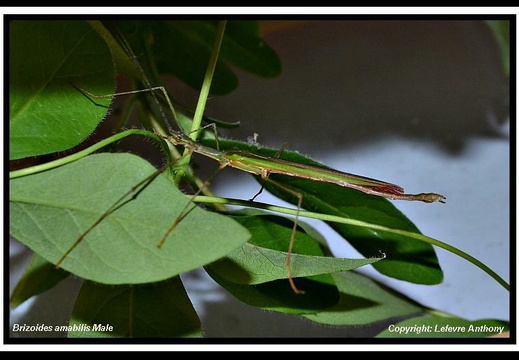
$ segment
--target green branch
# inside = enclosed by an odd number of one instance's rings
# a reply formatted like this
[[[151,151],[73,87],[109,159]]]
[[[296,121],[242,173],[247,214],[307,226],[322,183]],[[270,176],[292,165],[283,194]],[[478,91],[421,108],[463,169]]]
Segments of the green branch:
[[[374,230],[378,230],[396,234],[415,239],[444,249],[459,256],[473,264],[485,272],[495,280],[507,290],[510,291],[510,285],[496,273],[483,263],[472,256],[455,247],[433,238],[422,234],[391,228],[354,219],[332,215],[293,209],[268,204],[237,199],[197,196],[192,201],[206,203],[213,203],[251,207],[291,215],[316,219],[326,221],[341,223],[349,225],[369,228]]]

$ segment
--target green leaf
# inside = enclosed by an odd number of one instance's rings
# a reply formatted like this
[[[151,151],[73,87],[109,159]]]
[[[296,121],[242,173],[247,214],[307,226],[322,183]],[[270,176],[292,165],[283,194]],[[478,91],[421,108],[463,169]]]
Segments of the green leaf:
[[[63,269],[83,278],[107,284],[132,284],[160,281],[215,261],[246,242],[249,236],[247,230],[228,217],[205,211],[195,206],[182,219],[169,236],[161,250],[157,245],[189,201],[164,175],[159,175],[145,187],[130,194],[121,205],[102,220],[66,257],[61,265]],[[86,230],[93,226],[121,197],[157,170],[144,160],[131,154],[99,154],[89,156],[76,162],[45,172],[16,179],[10,181],[10,231],[13,236],[52,263],[56,264]]]
[[[126,53],[122,44],[118,40],[117,36],[112,33],[108,22],[108,27],[102,22],[98,20],[88,21],[89,25],[104,39],[110,49],[115,66],[118,74],[124,74],[135,79],[139,79],[141,75],[138,70],[132,62],[130,55]]]
[[[93,106],[91,101],[73,87],[72,83],[85,89],[94,94],[111,94],[114,90],[114,70],[110,52],[105,42],[85,21],[12,21],[10,25],[9,57],[10,127],[9,131],[10,159],[16,159],[66,150],[78,144],[88,137],[107,113],[108,98],[95,101],[101,106]]]
[[[222,44],[221,53],[221,58],[225,61],[242,69],[256,75],[270,78],[279,76],[282,71],[281,61],[275,52],[259,35],[259,28],[254,21],[227,21],[225,36]]]
[[[510,46],[509,33],[510,23],[509,21],[495,20],[487,20],[486,23],[490,28],[495,39],[499,46],[501,53],[501,58],[502,62],[503,70],[506,76],[510,76]]]
[[[286,265],[287,251],[292,230],[292,222],[288,219],[266,215],[260,216],[245,216],[235,217],[235,220],[247,228],[253,236],[248,243],[230,253],[224,258],[210,265],[212,269],[221,277],[229,281],[239,284],[258,284],[280,279],[286,279],[288,275]],[[318,243],[303,232],[298,230],[291,260],[291,269],[293,278],[327,274],[349,270],[379,261],[382,258],[358,259],[347,259],[323,256]]]
[[[306,292],[304,295],[294,293],[286,280],[280,280],[254,285],[238,284],[227,280],[220,276],[214,271],[212,265],[205,268],[207,273],[220,285],[235,297],[248,305],[267,310],[280,312],[290,314],[305,314],[318,312],[336,303],[339,299],[339,295],[336,287],[328,276],[320,276],[304,278],[298,278],[294,280],[298,287]]]
[[[367,257],[382,253],[386,254],[386,258],[382,261],[373,264],[374,268],[385,275],[415,283],[426,284],[438,284],[444,278],[432,245],[405,236],[367,228],[330,222],[329,225],[343,237],[362,254]],[[303,208],[316,212],[350,218],[397,229],[420,233],[416,226],[390,202],[384,198],[368,195],[358,191],[333,184],[323,183],[283,176],[273,176],[269,177],[286,187],[303,195]],[[275,149],[261,148],[237,141],[219,140],[219,149],[242,149],[261,155],[275,157],[280,150]],[[324,166],[296,152],[284,150],[279,158],[319,166]],[[273,194],[284,200],[297,204],[297,198],[276,186],[266,183],[266,189]],[[215,145],[213,140],[203,140],[204,144],[211,146]],[[260,177],[255,178],[262,182]]]
[[[391,325],[385,330],[376,336],[381,338],[394,337],[417,338],[431,338],[435,337],[446,338],[459,337],[463,338],[474,337],[488,337],[501,334],[510,330],[509,322],[493,319],[486,319],[471,321],[454,317],[427,316],[410,319]]]
[[[220,260],[215,267],[225,266],[219,273],[227,278],[237,283],[250,284],[257,284],[280,279],[288,278],[287,270],[285,265],[287,253],[282,251],[272,250],[248,244],[244,244],[239,250],[235,250],[224,259]],[[359,259],[353,259],[319,256],[303,255],[294,253],[291,257],[291,267],[293,277],[304,277],[350,270],[376,262],[381,260],[381,258]]]
[[[432,285],[440,283],[444,278],[432,245],[404,236],[382,231],[378,231],[367,228],[334,223],[328,223],[335,230],[362,254],[368,257],[381,252],[387,256],[384,261],[372,265],[382,274],[415,283]],[[296,179],[283,179],[283,185],[304,194],[303,207],[309,210],[324,213],[350,218],[416,233],[420,233],[413,223],[409,220],[387,200],[330,184],[313,184],[308,181]],[[287,195],[268,185],[267,190],[285,200],[289,199]]]
[[[18,282],[11,295],[10,300],[10,308],[13,309],[31,297],[40,294],[53,287],[71,274],[61,269],[56,269],[54,265],[50,263],[37,254],[33,254],[29,263],[23,275]]]
[[[256,214],[233,217],[249,230],[252,236],[249,242],[227,256],[207,266],[206,270],[218,283],[243,302],[260,308],[295,314],[312,313],[335,304],[339,299],[337,290],[329,273],[353,269],[381,259],[341,259],[324,256],[319,243],[304,232],[298,228],[291,261],[291,270],[297,287],[305,291],[305,295],[296,295],[291,289],[288,282],[279,280],[287,278],[286,257],[293,223],[288,219],[254,211],[242,211],[241,214]]]
[[[201,21],[169,21],[167,22],[157,22],[153,24],[154,43],[153,47],[159,72],[172,74],[193,88],[200,89],[203,81],[217,28],[210,23]],[[228,93],[237,87],[238,81],[236,76],[228,65],[220,58],[216,65],[213,81],[211,85],[211,93],[219,95]]]
[[[195,89],[200,89],[214,41],[216,32],[215,22],[189,20],[187,21],[179,21],[157,22],[153,24],[154,43],[153,47],[159,71],[172,74]],[[247,21],[228,21],[218,62],[216,66],[213,82],[211,86],[211,93],[219,95],[227,94],[236,88],[238,84],[237,77],[229,65],[234,65],[259,76],[268,77],[278,76],[281,72],[281,63],[277,55],[259,36],[256,28]]]
[[[179,337],[198,337],[202,336],[200,321],[191,303],[179,278],[176,277],[167,281],[145,285],[130,285],[108,286],[85,281],[76,300],[69,325],[68,337],[123,337],[140,338],[151,337],[156,338]]]
[[[405,316],[421,312],[423,309],[411,300],[407,299],[373,280],[363,275],[351,271],[333,275],[334,281],[339,290],[340,296],[338,303],[320,312],[304,316],[310,320],[329,325],[343,326],[346,325],[364,325],[395,317]]]
[[[305,295],[295,294],[291,288],[287,280],[272,280],[276,279],[286,279],[288,275],[286,264],[286,251],[289,245],[293,222],[288,219],[256,210],[246,209],[234,213],[234,218],[248,229],[251,234],[249,242],[226,257],[207,266],[206,270],[211,277],[234,296],[245,303],[259,308],[293,314],[311,313],[332,305],[338,301],[339,295],[330,275],[321,275],[309,277],[301,277],[294,279],[296,286],[305,291]],[[322,256],[323,252],[318,243],[298,228],[294,245],[292,260],[300,254]],[[260,256],[248,256],[246,252],[260,254]]]

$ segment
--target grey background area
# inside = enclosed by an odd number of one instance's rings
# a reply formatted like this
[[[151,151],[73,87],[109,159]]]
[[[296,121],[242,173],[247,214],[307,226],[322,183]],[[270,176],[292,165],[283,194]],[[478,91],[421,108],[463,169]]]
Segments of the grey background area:
[[[268,22],[265,27],[265,40],[278,52],[283,64],[283,75],[274,79],[263,79],[238,71],[240,82],[238,89],[229,95],[211,98],[206,114],[222,119],[241,122],[240,128],[227,135],[243,140],[257,132],[259,143],[279,148],[283,143],[337,169],[400,184],[409,192],[439,192],[447,197],[447,204],[393,202],[423,233],[466,251],[487,265],[508,281],[510,277],[510,180],[509,83],[502,70],[499,49],[485,23],[477,21],[357,21],[330,20],[284,23]],[[388,325],[382,324],[366,327],[330,328],[292,316],[258,310],[235,300],[201,271],[194,271],[182,277],[208,337],[359,337],[374,335]],[[368,266],[361,270],[424,305],[471,320],[489,318],[510,320],[509,293],[477,267],[450,253],[438,248],[437,252],[444,275],[444,282],[436,286],[417,285],[385,277]],[[78,279],[70,278],[52,290],[28,302],[12,313],[11,322],[65,324],[80,284]],[[217,195],[249,199],[258,189],[258,184],[244,174],[227,170],[219,174],[213,185]],[[328,227],[317,221],[308,221],[325,235],[335,256],[360,257],[358,253]],[[11,269],[12,285],[20,275],[27,258],[22,247],[15,244],[12,248]],[[196,104],[196,92],[177,84],[172,93],[186,104]],[[285,205],[266,193],[258,201]]]

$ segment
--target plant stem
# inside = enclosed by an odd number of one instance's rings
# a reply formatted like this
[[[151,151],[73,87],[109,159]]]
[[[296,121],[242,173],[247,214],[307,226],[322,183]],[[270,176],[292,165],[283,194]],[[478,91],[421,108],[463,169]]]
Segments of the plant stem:
[[[206,104],[209,94],[210,89],[222,42],[226,25],[226,21],[219,21],[213,48],[206,71],[200,93],[189,135],[192,140],[196,141],[198,137]]]
[[[155,134],[147,130],[131,129],[113,135],[83,150],[73,154],[47,163],[9,172],[9,178],[12,179],[52,169],[78,160],[102,148],[127,136],[134,135],[140,135],[147,136],[154,139],[163,147],[163,151],[169,158],[170,154],[162,138]]]
[[[236,205],[257,208],[275,212],[303,217],[312,218],[320,220],[341,223],[354,226],[364,227],[396,234],[411,238],[437,246],[457,255],[478,267],[489,275],[507,290],[510,291],[510,285],[496,273],[483,263],[472,256],[455,247],[433,238],[421,234],[370,223],[354,219],[332,215],[293,209],[257,202],[248,201],[237,199],[196,196],[192,201],[207,203],[217,203],[229,205]]]
[[[203,115],[209,94],[210,88],[220,49],[224,34],[226,23],[226,21],[219,21],[213,48],[206,71],[197,104],[189,136],[193,141],[197,140],[200,130]],[[180,169],[187,167],[191,159],[191,153],[189,149],[185,149],[183,156],[179,164]],[[177,173],[176,182],[178,184],[184,174],[182,170]]]

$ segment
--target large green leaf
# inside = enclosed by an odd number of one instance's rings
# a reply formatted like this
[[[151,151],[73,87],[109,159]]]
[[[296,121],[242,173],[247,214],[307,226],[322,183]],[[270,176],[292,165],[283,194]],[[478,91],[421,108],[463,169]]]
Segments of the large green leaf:
[[[328,308],[314,314],[304,315],[310,320],[324,324],[341,326],[346,325],[364,325],[391,318],[420,313],[423,309],[412,301],[393,291],[367,277],[357,273],[351,271],[333,275],[334,281],[339,290],[340,296],[338,303]]]
[[[187,213],[170,235],[161,249],[156,246],[185,207],[189,199],[176,188],[164,175],[160,175],[140,191],[133,192],[119,208],[111,213],[94,228],[64,260],[61,267],[83,278],[107,284],[132,284],[159,281],[196,268],[217,260],[247,241],[249,234],[243,227],[225,216],[208,212],[196,207]],[[50,171],[20,178],[10,181],[10,231],[13,236],[49,261],[55,264],[87,229],[91,226],[127,192],[157,170],[148,163],[132,154],[97,154]]]
[[[442,282],[443,276],[435,252],[431,245],[400,235],[367,228],[330,222],[329,225],[333,228],[359,251],[363,256],[370,257],[381,252],[387,255],[384,261],[377,262],[372,265],[381,273],[399,279],[422,284],[436,284]],[[390,202],[385,199],[333,184],[317,182],[283,176],[273,176],[269,177],[287,188],[303,194],[303,207],[311,211],[360,220],[366,222],[417,233],[419,232],[415,225]],[[261,148],[237,141],[219,140],[219,149],[241,149],[267,156],[276,156],[279,151],[275,149]],[[281,153],[281,158],[302,163],[320,166],[324,166],[296,152],[286,150]],[[285,200],[297,205],[297,197],[274,185],[267,183],[265,188],[273,194]],[[209,146],[215,146],[214,140],[203,140]]]
[[[377,335],[376,337],[384,337],[427,338],[439,337],[442,338],[461,337],[465,338],[470,337],[488,337],[502,334],[510,330],[510,324],[505,321],[493,319],[483,319],[474,321],[453,317],[429,316],[424,316],[406,320],[395,324],[390,325],[387,329]]]
[[[20,304],[31,297],[39,294],[51,288],[69,276],[70,274],[62,269],[56,269],[55,266],[47,261],[42,257],[37,254],[33,254],[31,258],[30,262],[21,278],[18,282],[11,295],[10,300],[10,307],[13,309]]]
[[[9,132],[10,160],[56,152],[68,149],[78,144],[88,137],[107,113],[108,99],[99,99],[97,107],[71,84],[77,85],[95,94],[109,94],[114,92],[114,68],[110,52],[105,42],[85,21],[14,21],[10,23],[9,59],[10,127]]]
[[[82,286],[75,303],[68,328],[68,337],[127,337],[138,338],[151,337],[155,338],[178,337],[198,337],[202,335],[200,321],[191,303],[179,278],[176,277],[167,281],[145,285],[130,285],[108,286],[85,281]]]

